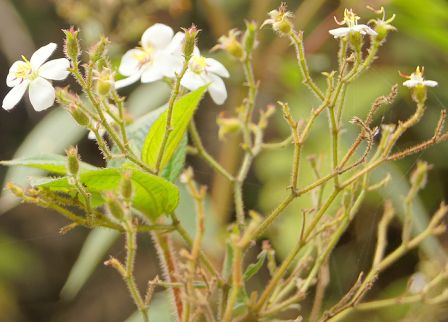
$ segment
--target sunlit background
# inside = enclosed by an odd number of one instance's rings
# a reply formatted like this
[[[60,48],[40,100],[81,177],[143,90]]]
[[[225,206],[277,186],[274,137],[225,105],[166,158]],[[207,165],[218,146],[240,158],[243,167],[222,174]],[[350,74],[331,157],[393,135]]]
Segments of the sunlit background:
[[[101,264],[108,255],[124,256],[123,239],[108,231],[98,231],[93,235],[81,227],[62,236],[57,232],[68,222],[51,211],[27,205],[20,205],[5,190],[0,197],[0,322],[28,322],[123,321],[131,317],[135,308],[117,272]],[[0,95],[3,100],[8,90],[5,80],[10,65],[22,55],[29,57],[35,49],[50,42],[55,42],[60,46],[55,56],[62,57],[62,30],[73,25],[80,28],[83,45],[87,48],[105,34],[111,41],[110,55],[116,66],[125,50],[136,45],[142,32],[153,23],[162,22],[177,30],[195,23],[201,29],[199,47],[205,52],[215,45],[218,38],[232,28],[244,28],[244,20],[255,20],[260,26],[268,12],[279,5],[279,1],[261,0],[0,0]],[[341,17],[344,7],[353,8],[365,23],[375,15],[366,6],[385,7],[388,15],[396,13],[395,25],[399,31],[391,33],[372,68],[349,88],[345,119],[349,120],[354,114],[363,117],[376,96],[388,94],[392,86],[403,81],[398,72],[412,73],[418,64],[425,66],[426,77],[439,82],[439,87],[430,90],[427,113],[422,123],[405,136],[400,144],[404,147],[430,137],[440,112],[448,101],[448,4],[446,0],[412,0],[368,1],[304,0],[287,2],[290,10],[296,13],[295,25],[305,31],[305,45],[311,69],[317,80],[324,81],[319,73],[336,68],[337,43],[327,32],[336,26],[333,16]],[[374,175],[379,178],[389,171],[394,182],[386,188],[369,196],[356,219],[340,242],[330,260],[331,280],[325,305],[331,305],[348,290],[361,271],[369,267],[374,246],[375,230],[385,199],[392,199],[399,212],[408,187],[407,179],[417,159],[423,159],[434,165],[427,187],[418,200],[416,223],[424,223],[447,195],[448,181],[448,144],[443,144],[384,168]],[[0,109],[0,160],[42,152],[62,153],[69,144],[78,144],[83,160],[103,166],[96,144],[86,138],[87,132],[76,125],[62,109],[56,106],[43,113],[36,113],[26,98],[10,113]],[[293,51],[285,39],[279,39],[268,27],[259,32],[260,43],[255,55],[255,74],[261,85],[256,107],[263,108],[280,100],[288,102],[296,116],[305,117],[316,102],[303,87]],[[230,136],[224,141],[218,140],[216,118],[219,113],[232,113],[244,97],[243,74],[239,64],[221,52],[212,52],[233,74],[227,83],[229,98],[224,106],[218,107],[207,97],[201,104],[196,117],[206,146],[232,173],[239,163],[240,153],[238,138]],[[245,187],[246,206],[264,214],[274,207],[284,195],[288,180],[292,149],[286,148],[279,151],[265,152],[258,158]],[[430,240],[417,250],[412,252],[383,274],[368,296],[383,297],[399,294],[405,288],[408,276],[419,270],[430,275],[446,256],[448,241],[446,237]],[[187,162],[194,165],[199,182],[209,185],[208,238],[215,237],[205,242],[219,261],[223,246],[213,233],[220,225],[233,220],[231,189],[223,178],[216,175],[201,161],[191,156]],[[398,306],[349,320],[356,321],[448,321],[448,306],[428,309],[418,305]],[[300,209],[310,206],[310,200],[299,200],[282,216],[270,233],[280,259],[297,239]],[[135,117],[161,105],[168,97],[169,89],[163,82],[125,89],[122,94],[129,94],[127,107]],[[141,288],[158,273],[157,259],[148,236],[140,237],[136,272]],[[376,124],[395,122],[408,116],[414,107],[407,88],[400,86],[398,98],[393,105],[384,107]],[[327,121],[323,118],[312,135],[306,153],[315,154],[321,164],[329,161],[319,155],[330,142],[326,133]],[[39,174],[28,169],[0,167],[0,182],[13,181],[26,185],[29,176]],[[153,322],[169,321],[169,306],[159,291],[152,306]],[[280,141],[289,134],[279,112],[268,130],[268,141]],[[193,226],[194,218],[190,202],[183,197],[179,212],[187,226]],[[347,123],[341,138],[347,145],[356,133],[356,127]],[[390,230],[390,248],[400,242],[399,222]],[[262,271],[251,284],[250,289],[265,284],[268,275]],[[255,247],[252,258],[258,253]]]

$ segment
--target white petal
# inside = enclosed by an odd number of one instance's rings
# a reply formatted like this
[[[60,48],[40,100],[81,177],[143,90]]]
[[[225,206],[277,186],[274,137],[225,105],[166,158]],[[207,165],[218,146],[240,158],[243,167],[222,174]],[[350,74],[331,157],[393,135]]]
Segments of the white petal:
[[[141,82],[144,83],[154,82],[163,78],[163,75],[161,69],[155,64],[151,64],[146,67],[143,71],[141,75]]]
[[[166,48],[167,52],[172,53],[179,52],[179,54],[182,54],[182,50],[183,42],[185,38],[185,34],[182,32],[177,32],[174,36],[169,44]]]
[[[207,65],[206,70],[222,77],[226,77],[226,78],[230,76],[229,73],[222,63],[212,58],[206,58],[206,63]]]
[[[208,91],[211,97],[216,104],[221,105],[223,104],[227,97],[227,93],[225,85],[222,79],[219,77],[215,75],[210,75],[212,82],[208,88]]]
[[[210,80],[195,73],[190,71],[187,71],[181,81],[181,85],[191,91],[193,91],[211,82]]]
[[[33,69],[36,70],[48,59],[58,46],[54,43],[49,43],[49,44],[38,49],[31,57],[30,62],[32,66]]]
[[[173,37],[174,32],[173,32],[172,28],[164,24],[156,23],[145,31],[142,36],[141,42],[143,47],[146,48],[153,47],[157,49],[162,49],[166,48],[171,41]]]
[[[12,88],[4,98],[2,104],[2,108],[6,110],[9,110],[16,106],[23,96],[29,84],[29,80],[24,80],[23,82],[16,86]]]
[[[184,57],[179,53],[171,53],[163,51],[159,51],[155,56],[152,65],[157,67],[162,75],[171,78],[175,78],[175,73],[179,73],[183,67]]]
[[[69,74],[68,68],[70,67],[70,62],[65,58],[61,58],[59,59],[55,59],[47,62],[42,65],[39,70],[39,76],[43,77],[47,79],[56,80],[62,80],[66,78]]]
[[[377,35],[377,32],[376,32],[368,26],[363,24],[358,24],[360,25],[356,25],[351,28],[353,32],[354,31],[355,31],[359,32],[364,35],[364,34],[368,33],[367,34],[375,36]]]
[[[423,83],[420,81],[416,81],[418,80],[409,79],[411,80],[408,80],[404,82],[403,81],[403,85],[409,88],[412,88],[418,86],[416,85],[420,85]]]
[[[129,86],[139,80],[141,76],[141,72],[138,72],[131,76],[120,80],[115,81],[115,88],[118,89]]]
[[[39,77],[32,81],[31,80],[29,91],[29,96],[31,103],[33,107],[36,111],[41,111],[46,109],[50,107],[54,104],[55,98],[55,91],[53,87],[50,82],[45,79],[41,77]]]
[[[21,83],[22,82],[22,78],[17,78],[16,74],[18,69],[21,68],[26,68],[27,66],[28,65],[24,62],[20,60],[15,62],[14,62],[12,66],[10,67],[6,82],[8,87],[13,87]]]
[[[131,49],[126,52],[122,58],[121,61],[119,68],[119,73],[125,76],[130,76],[138,72],[141,67],[141,63],[139,59],[136,58],[143,55],[145,55],[145,52],[139,49]]]
[[[196,45],[193,50],[193,56],[200,56],[200,51],[198,47]]]
[[[329,33],[335,37],[333,38],[339,38],[345,36],[350,32],[350,28],[346,27],[340,27],[342,28],[338,28],[330,30],[329,29]]]
[[[423,80],[423,85],[426,86],[430,87],[434,87],[438,85],[438,82],[430,80],[425,80],[424,82]]]

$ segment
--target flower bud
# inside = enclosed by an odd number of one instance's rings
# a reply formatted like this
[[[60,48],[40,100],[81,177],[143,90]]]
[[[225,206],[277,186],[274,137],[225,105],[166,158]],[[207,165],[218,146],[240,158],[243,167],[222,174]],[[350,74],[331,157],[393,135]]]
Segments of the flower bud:
[[[97,91],[100,95],[104,96],[108,95],[112,87],[114,81],[114,77],[112,72],[109,69],[105,68],[100,72],[97,72],[95,77],[96,83],[96,87]]]
[[[390,31],[395,31],[396,29],[393,25],[389,24],[395,19],[395,15],[393,15],[388,19],[386,19],[386,13],[384,7],[382,7],[378,10],[376,10],[368,6],[368,8],[377,14],[383,15],[381,19],[378,19],[372,20],[368,23],[372,23],[375,25],[374,30],[377,34],[375,37],[375,40],[380,43],[384,41]]]
[[[246,30],[243,37],[243,42],[245,50],[247,53],[251,53],[256,46],[257,46],[256,33],[257,29],[257,25],[256,23],[252,21],[253,22],[246,22]]]
[[[80,125],[86,127],[90,124],[90,119],[88,115],[76,104],[75,103],[71,103],[68,108],[69,112],[75,121]]]
[[[129,171],[127,171],[122,174],[121,184],[120,186],[121,194],[125,200],[131,200],[132,198],[133,193],[132,180],[131,181],[132,173]]]
[[[123,220],[125,212],[122,205],[115,194],[112,192],[106,192],[108,193],[104,193],[103,197],[104,197],[107,207],[111,215],[116,219],[120,221]]]
[[[80,102],[80,99],[78,95],[74,93],[69,90],[69,86],[65,86],[67,87],[56,87],[55,89],[55,93],[56,99],[58,103],[66,106],[70,105],[72,102],[76,102],[76,103]]]
[[[103,36],[102,36],[100,40],[94,45],[93,45],[89,51],[89,55],[90,59],[91,60],[96,63],[97,62],[104,57],[107,47],[110,42],[108,38]]]
[[[225,118],[220,115],[217,119],[217,123],[219,127],[219,130],[218,135],[220,140],[223,140],[224,138],[227,134],[238,133],[241,129],[241,123],[239,119],[237,118]]]
[[[194,49],[196,45],[196,38],[199,31],[196,26],[193,23],[192,26],[188,29],[184,29],[185,35],[185,37],[183,47],[183,52],[186,60],[189,60],[193,53]]]
[[[242,59],[244,56],[244,51],[241,44],[237,38],[240,34],[240,31],[236,30],[237,29],[232,29],[231,31],[230,29],[228,36],[221,36],[218,40],[219,43],[212,49],[221,49],[225,51],[232,56],[238,59]]]
[[[73,176],[77,176],[77,175],[79,171],[79,157],[77,147],[72,146],[66,150],[67,160],[67,167],[68,173],[72,175]]]
[[[73,27],[73,26],[69,28],[71,29],[63,30],[62,30],[66,36],[64,44],[64,50],[65,54],[69,59],[73,61],[77,61],[80,54],[81,53],[80,48],[78,37],[79,29],[78,30]]]
[[[283,1],[278,9],[279,10],[273,10],[269,12],[270,19],[265,20],[261,27],[267,24],[271,24],[274,30],[282,35],[289,35],[293,29],[293,26],[290,18],[293,17],[293,14],[287,10],[286,4]]]

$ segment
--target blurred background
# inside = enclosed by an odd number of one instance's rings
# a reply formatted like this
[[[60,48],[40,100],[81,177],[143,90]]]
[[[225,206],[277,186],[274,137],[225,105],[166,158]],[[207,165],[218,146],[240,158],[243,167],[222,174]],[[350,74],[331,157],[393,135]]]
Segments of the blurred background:
[[[124,256],[122,238],[109,230],[90,231],[80,227],[64,235],[57,233],[68,221],[51,211],[19,203],[4,190],[0,198],[0,322],[139,321],[132,316],[134,308],[124,284],[116,272],[101,264],[108,255]],[[232,28],[244,29],[244,20],[254,20],[261,24],[270,10],[278,7],[280,1],[260,0],[0,0],[0,79],[5,80],[10,65],[23,54],[29,58],[36,48],[54,41],[60,46],[54,57],[62,56],[63,29],[73,25],[81,29],[82,44],[86,49],[105,34],[112,42],[110,53],[113,63],[118,66],[121,54],[137,44],[143,31],[155,22],[165,23],[177,30],[195,23],[201,29],[199,46],[204,54],[215,44],[218,38]],[[403,81],[397,72],[412,73],[418,64],[425,66],[426,78],[439,81],[439,87],[429,90],[428,110],[423,122],[403,137],[400,146],[405,147],[431,136],[440,112],[448,101],[448,2],[444,0],[345,0],[287,0],[288,8],[296,14],[295,25],[305,31],[305,44],[311,71],[322,86],[320,73],[336,68],[337,42],[329,36],[328,29],[337,28],[332,16],[342,17],[343,8],[352,8],[361,16],[363,24],[376,16],[365,6],[384,7],[389,16],[395,12],[397,32],[392,32],[371,69],[348,89],[344,120],[350,120],[354,114],[363,118],[376,96],[388,94],[392,86]],[[327,292],[326,307],[335,302],[350,288],[360,271],[368,269],[375,241],[375,226],[381,216],[383,200],[391,198],[400,215],[403,196],[407,193],[409,175],[418,159],[423,159],[434,165],[425,189],[416,203],[416,225],[422,227],[447,194],[448,182],[447,143],[378,170],[373,176],[380,179],[389,172],[394,180],[388,187],[369,196],[357,218],[342,239],[330,260],[331,282]],[[0,109],[0,161],[45,152],[62,153],[69,144],[78,144],[83,160],[101,166],[103,162],[94,143],[86,138],[86,131],[77,127],[62,108],[54,107],[43,113],[35,113],[26,97],[16,108],[9,112]],[[279,100],[288,102],[297,117],[306,117],[316,102],[302,86],[294,52],[285,39],[280,39],[268,27],[259,33],[260,42],[254,58],[256,77],[261,83],[256,107],[260,109]],[[223,62],[233,76],[226,83],[230,97],[223,107],[217,107],[207,96],[197,114],[197,121],[206,146],[230,172],[234,172],[240,160],[239,138],[230,136],[219,142],[216,118],[221,111],[230,116],[244,97],[243,74],[238,62],[219,52],[208,54]],[[284,195],[288,180],[292,150],[287,148],[278,151],[261,153],[244,187],[247,207],[266,215]],[[448,238],[431,239],[384,273],[368,296],[379,298],[400,294],[406,288],[407,278],[418,270],[431,277],[446,258]],[[206,243],[216,256],[217,264],[221,261],[223,233],[219,226],[233,220],[231,189],[223,178],[214,174],[202,161],[190,156],[186,162],[195,166],[197,181],[209,185],[208,236],[220,232]],[[429,308],[423,305],[396,307],[360,317],[353,317],[351,321],[448,321],[448,307]],[[295,243],[298,233],[300,208],[310,207],[310,200],[301,200],[294,203],[275,225],[269,235],[280,259]],[[163,83],[145,85],[137,85],[125,90],[131,114],[138,116],[165,103],[170,89]],[[158,273],[157,259],[149,238],[141,235],[136,274],[141,287]],[[396,121],[409,115],[414,108],[407,89],[401,86],[394,105],[384,107],[376,121],[377,125]],[[311,136],[306,152],[325,164],[329,157],[322,154],[330,143],[326,134],[327,121],[322,117]],[[0,167],[0,182],[12,181],[26,185],[29,177],[40,174],[28,169]],[[278,112],[268,129],[267,140],[276,143],[287,137],[288,130]],[[157,292],[151,314],[154,321],[171,321],[163,292]],[[187,226],[195,226],[192,205],[183,193],[179,212]],[[398,219],[389,233],[390,249],[400,243],[400,225]],[[358,129],[347,123],[341,138],[348,145]],[[267,273],[262,271],[248,288],[254,289],[266,283]],[[1,81],[0,90],[2,100],[8,90],[5,81]],[[255,247],[249,257],[254,259],[259,250]],[[305,175],[304,183],[313,180]]]

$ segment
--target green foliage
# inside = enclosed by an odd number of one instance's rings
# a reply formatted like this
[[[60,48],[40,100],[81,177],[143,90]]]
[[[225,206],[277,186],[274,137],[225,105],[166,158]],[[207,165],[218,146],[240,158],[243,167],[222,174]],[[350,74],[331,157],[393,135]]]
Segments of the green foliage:
[[[172,113],[172,130],[169,136],[160,166],[161,169],[165,168],[185,134],[188,125],[193,116],[195,111],[208,86],[204,86],[195,91],[185,95],[175,102]],[[157,160],[162,144],[166,129],[167,117],[167,111],[165,111],[154,123],[152,127],[151,127],[143,145],[141,154],[142,160],[152,168],[156,167]]]
[[[62,153],[68,146],[77,142],[85,135],[86,130],[75,123],[67,112],[60,108],[56,108],[47,115],[29,133],[15,153],[14,159],[36,155],[44,153]],[[43,172],[38,169],[19,167],[13,167],[8,170],[5,177],[4,182],[13,182],[19,185],[27,185],[29,177],[38,175]],[[1,195],[0,202],[0,213],[6,212],[17,205],[20,201],[10,193]]]
[[[161,215],[169,213],[175,210],[179,201],[178,188],[164,179],[135,169],[126,169],[132,172],[131,178],[135,191],[133,199],[133,205],[136,209],[141,211],[146,216],[153,220],[157,219]],[[83,172],[80,175],[80,181],[92,195],[94,199],[104,203],[101,193],[110,190],[114,190],[119,186],[123,169],[110,168]],[[53,191],[65,193],[72,193],[74,188],[69,182],[69,178],[65,177],[46,182],[39,185],[41,187],[47,188]]]
[[[42,154],[31,157],[27,157],[21,158],[5,161],[0,161],[0,165],[9,166],[18,166],[34,168],[46,171],[52,173],[62,175],[66,175],[67,157],[55,154],[47,154]],[[91,170],[95,170],[97,168],[87,163],[81,162],[79,164],[81,172]]]
[[[250,279],[252,277],[260,270],[264,263],[267,256],[267,252],[263,250],[262,252],[258,254],[256,262],[249,265],[248,266],[243,274],[243,279],[246,281]]]
[[[154,123],[166,109],[166,105],[154,110],[141,117],[134,123],[130,125],[126,128],[128,135],[128,140],[130,145],[133,150],[138,151],[142,150],[147,134]],[[174,153],[172,158],[162,172],[161,176],[171,182],[174,182],[180,174],[183,168],[185,162],[187,142],[187,137],[184,135]],[[124,159],[111,159],[108,163],[108,167],[119,167],[127,161]],[[114,146],[112,150],[114,152],[118,152],[118,149]]]

